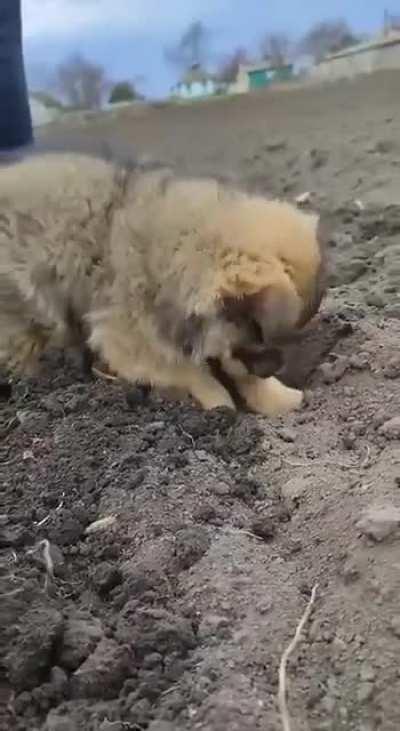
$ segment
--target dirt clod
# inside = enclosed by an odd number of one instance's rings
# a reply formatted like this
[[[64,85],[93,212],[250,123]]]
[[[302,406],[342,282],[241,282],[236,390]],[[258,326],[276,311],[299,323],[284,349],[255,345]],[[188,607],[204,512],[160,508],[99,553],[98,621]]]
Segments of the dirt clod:
[[[11,683],[16,690],[21,691],[35,688],[46,677],[56,645],[61,638],[64,624],[62,614],[55,609],[40,603],[36,602],[21,618],[16,627],[16,636],[10,649],[5,659],[5,663]]]
[[[359,522],[359,527],[364,534],[375,541],[379,543],[400,530],[400,509],[392,505],[386,505],[379,507],[369,507]]]
[[[400,439],[400,416],[395,416],[381,425],[379,432],[384,435],[388,439]]]
[[[66,619],[59,658],[60,665],[67,670],[74,671],[81,665],[94,650],[97,645],[103,637],[103,628],[99,619],[84,613],[79,612],[70,616]]]

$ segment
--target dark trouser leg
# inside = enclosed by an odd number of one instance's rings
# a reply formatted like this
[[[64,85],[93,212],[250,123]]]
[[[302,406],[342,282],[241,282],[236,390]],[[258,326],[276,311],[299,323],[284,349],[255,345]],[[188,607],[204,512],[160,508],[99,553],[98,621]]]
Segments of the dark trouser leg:
[[[33,140],[32,124],[24,65],[22,41],[21,0],[0,0],[0,151],[12,151],[17,148],[30,144]]]

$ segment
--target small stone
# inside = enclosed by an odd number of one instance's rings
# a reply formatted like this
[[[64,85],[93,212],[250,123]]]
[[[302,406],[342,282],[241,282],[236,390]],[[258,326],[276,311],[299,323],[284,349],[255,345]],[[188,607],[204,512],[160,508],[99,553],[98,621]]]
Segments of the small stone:
[[[44,727],[44,731],[76,731],[76,720],[69,715],[60,715],[59,709],[52,709],[48,715]]]
[[[337,654],[341,654],[347,649],[347,645],[345,641],[340,638],[340,637],[336,636],[333,640],[332,645],[334,649]]]
[[[18,626],[18,633],[16,641],[5,659],[5,663],[11,684],[17,691],[30,690],[40,683],[43,675],[51,665],[53,655],[62,635],[64,622],[61,613],[52,608],[36,603],[24,614],[23,621]]]
[[[364,423],[361,421],[354,421],[352,425],[352,430],[354,434],[354,435],[361,436],[365,435],[366,431],[366,427]]]
[[[107,594],[122,582],[122,575],[119,568],[107,562],[103,562],[97,565],[92,575],[92,580],[94,585],[99,593],[100,594]]]
[[[296,204],[300,206],[305,205],[310,202],[311,198],[311,192],[307,191],[297,196],[295,199]]]
[[[161,431],[166,428],[165,427],[165,421],[163,420],[158,420],[152,422],[148,424],[147,429],[148,430],[154,433],[156,433]]]
[[[390,628],[392,632],[396,637],[400,639],[400,617],[395,617],[391,620],[390,624]]]
[[[276,532],[275,521],[269,516],[257,516],[251,524],[250,529],[252,533],[261,538],[265,541],[270,541],[274,536]]]
[[[386,317],[394,319],[400,320],[400,304],[394,304],[390,305],[387,305],[385,308],[384,313]]]
[[[75,394],[65,401],[64,408],[66,414],[72,414],[83,410],[87,406],[88,400],[86,395]]]
[[[283,140],[277,140],[269,142],[264,145],[264,149],[269,152],[276,152],[285,150],[287,146],[287,144],[286,140],[282,139]]]
[[[376,673],[374,668],[371,665],[367,664],[363,664],[360,670],[360,679],[364,682],[370,682],[374,681],[376,677]]]
[[[309,485],[307,479],[303,477],[294,477],[281,487],[281,492],[283,499],[293,507],[295,507],[299,500],[304,494],[307,490]]]
[[[145,656],[142,664],[145,669],[152,669],[156,667],[161,667],[163,662],[163,657],[160,653],[154,652]]]
[[[30,541],[32,535],[28,529],[22,524],[18,524],[11,526],[0,526],[0,548],[4,547],[17,548],[21,547]]]
[[[374,687],[373,683],[369,682],[363,682],[359,687],[357,694],[358,702],[360,703],[364,703],[371,699],[374,691]]]
[[[342,378],[346,371],[348,367],[349,363],[348,359],[344,357],[341,357],[332,363],[323,363],[319,368],[322,377],[325,384],[331,384],[338,381]]]
[[[291,443],[295,442],[296,438],[296,433],[293,429],[287,428],[282,428],[278,433],[278,435],[283,441],[287,443]]]
[[[50,676],[50,683],[58,695],[63,696],[68,686],[68,677],[66,673],[62,668],[56,666],[51,669]]]
[[[210,613],[210,614],[205,615],[198,629],[198,635],[201,640],[209,639],[212,637],[217,637],[220,639],[227,639],[230,635],[230,631],[229,627],[230,623],[229,619],[226,617]]]
[[[218,480],[212,484],[212,489],[214,493],[220,496],[230,495],[231,491],[231,487],[226,483],[222,481]]]
[[[64,416],[64,408],[63,403],[53,394],[51,394],[43,398],[42,398],[40,403],[43,409],[45,409],[49,413],[54,416]]]
[[[390,536],[398,530],[400,525],[400,509],[390,504],[380,507],[372,507],[368,508],[358,525],[362,533],[376,542],[381,542]]]
[[[349,363],[351,368],[358,370],[365,370],[369,368],[369,353],[359,353],[361,354],[351,356]]]
[[[400,377],[400,356],[395,356],[390,358],[388,362],[383,371],[384,376],[389,379],[395,379]]]
[[[32,696],[30,692],[24,691],[15,697],[13,705],[14,706],[14,710],[17,715],[22,715],[31,704],[32,706]]]
[[[351,450],[353,449],[355,445],[357,440],[354,434],[348,434],[343,437],[342,442],[343,440],[343,445],[347,450]]]
[[[85,532],[84,530],[85,535],[89,535],[100,531],[105,530],[113,526],[116,522],[116,516],[106,516],[95,521],[86,527]]]
[[[99,731],[124,731],[124,727],[126,730],[126,724],[121,721],[110,721],[106,719],[100,724]]]
[[[126,678],[132,674],[133,670],[132,654],[130,649],[127,645],[123,646],[111,639],[103,638],[94,651],[72,675],[70,683],[72,699],[100,697],[105,700],[111,699],[117,696]]]
[[[359,579],[361,574],[360,567],[358,562],[355,558],[350,558],[345,564],[343,568],[342,574],[345,584],[349,584],[353,583]]]
[[[372,306],[379,308],[383,308],[384,307],[386,303],[384,298],[383,298],[382,294],[377,291],[373,291],[366,294],[365,300],[366,304]]]
[[[44,414],[42,412],[38,412],[26,409],[16,411],[16,416],[21,426],[25,432],[36,432],[48,423],[48,417]]]
[[[70,671],[76,670],[95,648],[103,636],[103,629],[100,620],[89,615],[81,613],[69,617],[66,621],[59,662],[62,667]]]
[[[381,154],[387,154],[392,152],[395,148],[395,141],[388,139],[384,139],[378,141],[373,147],[368,150],[368,152],[376,153]]]
[[[175,556],[181,569],[187,570],[203,557],[210,547],[210,538],[207,529],[202,526],[194,526],[180,530],[176,533],[175,540]]]
[[[313,170],[318,169],[324,166],[327,162],[330,154],[326,151],[321,149],[314,148],[310,150],[310,157],[311,167]]]
[[[387,421],[381,425],[378,431],[384,436],[388,439],[400,439],[400,416],[396,416]]]

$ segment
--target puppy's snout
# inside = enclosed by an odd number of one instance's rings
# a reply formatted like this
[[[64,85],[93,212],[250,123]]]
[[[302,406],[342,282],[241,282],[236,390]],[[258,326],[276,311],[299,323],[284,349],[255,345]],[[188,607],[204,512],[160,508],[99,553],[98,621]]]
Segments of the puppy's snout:
[[[251,374],[263,378],[267,378],[273,375],[280,370],[284,363],[283,353],[278,348],[268,348],[259,345],[247,348],[239,348],[233,352],[234,357],[240,360]]]
[[[315,315],[312,319],[308,319],[306,323],[300,324],[294,329],[277,335],[270,340],[271,345],[278,348],[298,344],[316,327],[319,321],[319,317]]]

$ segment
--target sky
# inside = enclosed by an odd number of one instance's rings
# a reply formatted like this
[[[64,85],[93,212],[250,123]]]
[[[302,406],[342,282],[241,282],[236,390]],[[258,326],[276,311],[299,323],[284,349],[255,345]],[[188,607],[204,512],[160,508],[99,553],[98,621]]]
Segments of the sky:
[[[400,14],[400,0],[282,0],[22,0],[25,62],[30,86],[36,89],[50,86],[55,67],[69,56],[78,53],[106,67],[109,78],[136,80],[141,91],[154,98],[165,96],[179,73],[165,62],[164,49],[176,41],[191,21],[200,19],[210,30],[210,48],[214,62],[239,46],[245,46],[254,56],[263,34],[274,32],[284,32],[296,39],[306,32],[311,25],[323,19],[345,18],[357,33],[374,33],[382,28],[384,7],[394,14]]]

